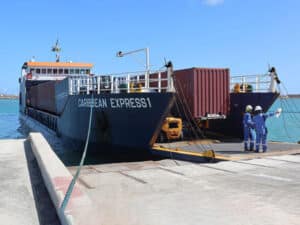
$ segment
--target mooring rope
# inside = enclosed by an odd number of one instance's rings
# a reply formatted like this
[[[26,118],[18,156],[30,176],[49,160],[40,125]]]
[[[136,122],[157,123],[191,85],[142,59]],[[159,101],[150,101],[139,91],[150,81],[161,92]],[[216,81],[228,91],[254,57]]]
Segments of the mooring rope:
[[[70,183],[64,198],[60,208],[64,213],[64,211],[66,208],[72,193],[77,179],[78,179],[81,170],[85,160],[89,142],[90,133],[91,129],[91,125],[93,112],[93,104],[91,104],[90,109],[90,114],[89,119],[88,130],[85,144],[84,151],[82,155],[80,163],[78,167],[75,175]],[[93,99],[94,97],[92,92],[92,101],[93,103]]]

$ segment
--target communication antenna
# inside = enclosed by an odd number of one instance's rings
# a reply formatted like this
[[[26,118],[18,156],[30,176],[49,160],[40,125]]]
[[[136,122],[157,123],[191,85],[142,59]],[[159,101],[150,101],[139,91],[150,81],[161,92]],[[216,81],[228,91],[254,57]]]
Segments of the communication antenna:
[[[61,47],[59,45],[59,41],[58,38],[55,44],[52,48],[51,51],[56,53],[56,62],[60,62],[60,55]]]

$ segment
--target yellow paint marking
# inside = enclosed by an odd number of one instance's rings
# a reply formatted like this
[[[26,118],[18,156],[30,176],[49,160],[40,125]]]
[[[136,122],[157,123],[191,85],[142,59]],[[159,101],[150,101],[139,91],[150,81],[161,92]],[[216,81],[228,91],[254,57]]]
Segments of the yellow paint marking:
[[[158,151],[169,152],[198,157],[214,158],[215,159],[227,161],[234,161],[249,160],[254,159],[263,158],[271,156],[287,155],[294,154],[299,154],[300,150],[298,150],[276,151],[264,153],[255,153],[241,154],[234,156],[229,155],[217,154],[212,150],[209,150],[201,152],[197,152],[187,151],[182,149],[176,148],[167,148],[162,146],[156,145],[154,145],[152,149]]]
[[[215,158],[215,154],[213,150],[209,150],[201,152],[196,152],[186,151],[181,149],[175,148],[177,149],[172,149],[159,146],[155,145],[152,149],[154,150],[168,152],[176,153],[186,155],[194,156],[198,157]]]

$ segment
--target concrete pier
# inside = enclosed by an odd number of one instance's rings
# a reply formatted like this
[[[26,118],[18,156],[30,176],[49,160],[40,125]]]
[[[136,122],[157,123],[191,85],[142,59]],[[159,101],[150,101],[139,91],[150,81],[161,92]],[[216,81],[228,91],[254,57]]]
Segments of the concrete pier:
[[[28,140],[0,140],[0,219],[1,223],[10,225],[19,224],[29,225],[42,224],[56,225],[60,224],[79,225],[83,224],[126,225],[167,225],[171,224],[182,225],[206,224],[217,225],[263,224],[282,225],[300,225],[300,155],[293,148],[281,155],[261,154],[260,158],[244,160],[226,161],[215,163],[195,163],[171,159],[150,160],[146,161],[85,165],[72,194],[70,204],[65,212],[60,212],[60,205],[72,176],[76,171],[77,167],[66,167],[57,157],[41,134],[30,134]],[[228,145],[228,149],[235,147]]]
[[[140,162],[85,166],[79,181],[95,204],[100,208],[99,214],[105,224],[140,225],[168,225],[172,224],[181,225],[196,225],[200,224],[221,225],[238,225],[243,224],[260,225],[264,224],[281,225],[300,225],[300,155],[286,155],[245,161],[221,162],[214,164],[195,164],[183,161],[169,160]],[[75,173],[76,167],[70,167],[70,172]]]
[[[14,225],[20,224],[29,225],[47,224],[56,225],[60,224],[59,220],[40,173],[40,171],[31,149],[30,143],[24,139],[17,140],[0,140],[0,218],[1,224]]]

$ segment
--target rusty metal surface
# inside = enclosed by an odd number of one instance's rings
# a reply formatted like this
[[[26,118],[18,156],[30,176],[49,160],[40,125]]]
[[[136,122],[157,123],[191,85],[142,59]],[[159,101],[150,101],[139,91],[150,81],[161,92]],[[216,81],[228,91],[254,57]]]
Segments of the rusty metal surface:
[[[28,98],[27,97],[28,101],[27,104],[32,107],[49,112],[54,113],[56,113],[55,94],[55,85],[58,81],[49,81],[35,86],[33,86],[29,89],[27,94]]]

